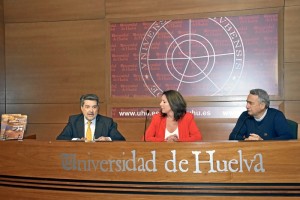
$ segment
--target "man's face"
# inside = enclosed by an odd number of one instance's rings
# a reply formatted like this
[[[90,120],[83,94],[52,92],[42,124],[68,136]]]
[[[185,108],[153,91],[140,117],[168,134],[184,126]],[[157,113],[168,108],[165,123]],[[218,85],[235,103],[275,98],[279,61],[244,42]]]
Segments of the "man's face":
[[[256,118],[259,118],[264,114],[265,110],[265,103],[260,103],[259,100],[258,96],[256,95],[249,94],[247,99],[247,103],[246,107],[249,115],[250,115]]]
[[[94,119],[97,115],[98,114],[99,106],[97,105],[97,101],[91,100],[85,100],[83,106],[82,105],[81,110],[86,119],[90,121]]]

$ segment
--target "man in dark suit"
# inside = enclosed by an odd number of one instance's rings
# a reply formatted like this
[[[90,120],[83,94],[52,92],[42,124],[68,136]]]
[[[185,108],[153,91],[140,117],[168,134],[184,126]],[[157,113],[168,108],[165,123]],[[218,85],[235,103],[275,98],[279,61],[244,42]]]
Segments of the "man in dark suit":
[[[126,139],[121,134],[117,129],[117,124],[112,120],[114,119],[98,114],[99,106],[99,100],[98,95],[92,94],[81,95],[80,102],[82,114],[74,115],[70,116],[68,123],[61,133],[57,136],[56,140],[72,140],[76,139],[90,141],[109,141],[120,140],[122,141]]]

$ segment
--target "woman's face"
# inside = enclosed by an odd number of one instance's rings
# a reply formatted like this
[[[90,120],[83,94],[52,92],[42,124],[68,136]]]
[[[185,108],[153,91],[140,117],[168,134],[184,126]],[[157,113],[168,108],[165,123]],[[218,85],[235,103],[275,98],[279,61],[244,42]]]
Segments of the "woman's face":
[[[171,108],[167,99],[165,95],[162,95],[160,105],[162,112],[163,113],[168,114],[166,113],[172,112]]]

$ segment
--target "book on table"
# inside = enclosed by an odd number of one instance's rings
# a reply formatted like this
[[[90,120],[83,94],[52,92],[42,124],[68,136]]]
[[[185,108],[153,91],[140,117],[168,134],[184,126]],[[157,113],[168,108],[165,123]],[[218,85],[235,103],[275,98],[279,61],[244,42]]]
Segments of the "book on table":
[[[27,115],[17,114],[2,114],[1,119],[1,129],[0,138],[3,140],[12,140],[16,139],[19,140],[23,140],[24,134],[26,129],[27,121]]]

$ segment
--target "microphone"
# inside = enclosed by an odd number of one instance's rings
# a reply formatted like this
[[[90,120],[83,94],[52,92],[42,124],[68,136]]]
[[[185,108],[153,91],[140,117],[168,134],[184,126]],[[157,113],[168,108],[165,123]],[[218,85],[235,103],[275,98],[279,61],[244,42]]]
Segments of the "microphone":
[[[248,115],[242,122],[241,125],[235,135],[234,140],[236,140],[236,138],[240,133],[241,128],[242,128],[246,121],[248,119],[252,116]]]
[[[144,142],[146,142],[145,134],[146,132],[146,128],[147,120],[149,112],[149,110],[146,110],[145,124],[144,129]]]

